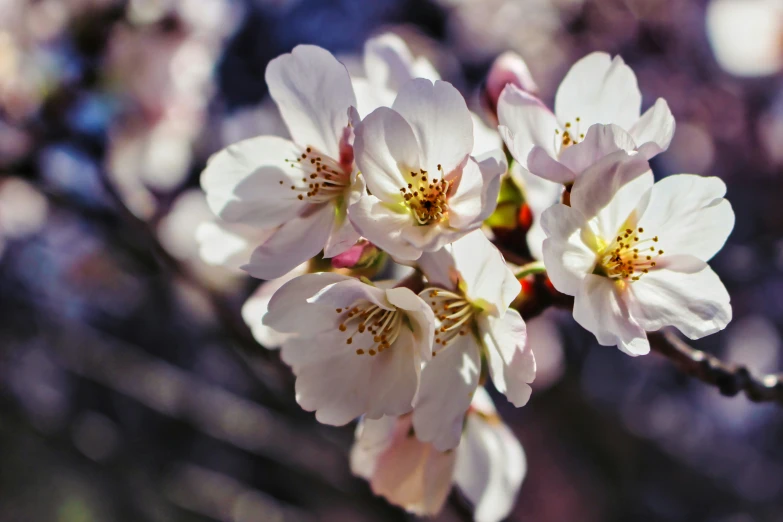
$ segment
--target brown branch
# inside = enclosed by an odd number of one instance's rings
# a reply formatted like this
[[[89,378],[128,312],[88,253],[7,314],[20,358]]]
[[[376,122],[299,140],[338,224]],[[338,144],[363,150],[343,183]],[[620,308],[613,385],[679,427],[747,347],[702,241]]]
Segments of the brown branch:
[[[734,396],[743,392],[752,402],[775,402],[783,406],[783,373],[760,376],[754,376],[745,365],[726,363],[714,356],[693,348],[672,332],[650,332],[649,337],[652,350],[673,362],[680,371],[705,383],[717,387],[724,396]]]

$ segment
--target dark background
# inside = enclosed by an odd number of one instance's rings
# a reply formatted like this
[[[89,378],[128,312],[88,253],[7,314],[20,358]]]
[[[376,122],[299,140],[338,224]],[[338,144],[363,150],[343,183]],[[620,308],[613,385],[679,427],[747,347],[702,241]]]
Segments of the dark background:
[[[258,283],[235,272],[203,265],[198,259],[192,230],[207,213],[197,178],[209,155],[233,140],[281,129],[262,76],[268,60],[300,43],[315,43],[354,61],[367,37],[389,28],[405,36],[415,53],[427,56],[472,101],[494,56],[510,48],[524,55],[548,103],[570,64],[593,49],[621,55],[636,70],[646,109],[660,95],[669,102],[678,124],[672,147],[652,162],[657,176],[686,171],[722,177],[738,219],[726,248],[711,262],[731,292],[735,318],[726,330],[694,345],[763,374],[782,371],[780,329],[783,319],[783,98],[779,71],[783,53],[783,15],[778,2],[746,1],[763,7],[771,34],[738,15],[707,24],[718,11],[703,0],[311,0],[142,0],[1,0],[0,5],[0,399],[0,522],[208,521],[394,521],[414,518],[372,496],[366,483],[351,476],[347,459],[354,429],[322,426],[293,402],[293,378],[275,354],[256,345],[238,315],[242,303]],[[715,389],[682,376],[658,354],[636,359],[599,345],[563,311],[552,311],[531,330],[540,367],[531,404],[518,411],[496,396],[497,407],[525,446],[530,468],[511,520],[538,522],[672,521],[777,522],[783,520],[783,410],[720,395]],[[768,53],[739,59],[744,72],[717,60],[713,48],[741,49],[750,40]],[[469,520],[465,503],[455,494],[438,520]]]

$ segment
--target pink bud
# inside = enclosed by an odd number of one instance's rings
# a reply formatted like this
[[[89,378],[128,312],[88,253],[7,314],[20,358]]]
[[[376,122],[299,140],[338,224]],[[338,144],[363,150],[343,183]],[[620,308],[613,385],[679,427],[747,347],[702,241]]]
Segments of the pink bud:
[[[524,60],[516,53],[509,51],[497,57],[490,69],[486,81],[484,97],[487,105],[492,114],[496,114],[498,100],[503,90],[507,84],[512,84],[521,89],[532,94],[538,93],[538,88]]]
[[[360,240],[346,251],[332,258],[331,262],[333,267],[337,269],[346,268],[350,268],[365,267],[371,263],[379,252],[377,247],[365,240]]]

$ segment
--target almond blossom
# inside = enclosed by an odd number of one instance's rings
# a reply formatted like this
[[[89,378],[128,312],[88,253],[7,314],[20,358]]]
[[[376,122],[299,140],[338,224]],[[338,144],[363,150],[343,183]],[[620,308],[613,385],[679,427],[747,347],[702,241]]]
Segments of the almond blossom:
[[[569,149],[585,140],[589,129],[596,124],[614,124],[628,133],[630,139],[622,143],[627,150],[637,150],[648,159],[667,149],[674,133],[674,119],[665,100],[659,98],[651,109],[641,114],[641,96],[635,75],[619,56],[612,59],[609,54],[597,52],[588,55],[574,64],[561,83],[556,93],[554,114],[539,98],[509,83],[502,92],[498,105],[499,131],[514,158],[524,168],[538,175],[559,183],[569,184],[575,180],[574,169],[556,167],[558,163],[567,162]]]
[[[440,452],[430,444],[420,441],[413,432],[411,416],[386,417],[376,420],[364,419],[357,428],[356,441],[351,453],[351,468],[353,473],[368,480],[374,493],[418,516],[432,516],[440,512],[451,488],[453,482],[474,507],[474,521],[479,522],[499,522],[509,515],[527,470],[527,463],[523,449],[511,430],[500,419],[488,394],[483,388],[478,388],[465,417],[465,428],[457,451]]]
[[[350,248],[360,237],[346,218],[347,207],[364,193],[364,184],[353,163],[352,126],[359,119],[355,112],[356,99],[347,70],[327,51],[315,46],[299,45],[291,52],[271,61],[266,70],[266,81],[293,140],[270,136],[251,138],[232,145],[214,155],[202,174],[201,183],[211,209],[224,223],[241,225],[257,230],[262,239],[242,268],[256,278],[271,279],[281,276],[323,250],[325,257],[332,257]]]
[[[415,405],[412,421],[418,437],[442,451],[455,447],[459,443],[463,416],[479,383],[482,360],[486,362],[495,387],[517,407],[525,406],[531,394],[530,385],[535,375],[535,359],[526,341],[526,326],[518,312],[508,307],[519,293],[521,286],[499,252],[478,229],[436,253],[423,255],[418,263],[432,286],[419,294],[432,306],[437,321],[432,359],[422,371],[422,384]]]
[[[349,219],[363,236],[393,256],[405,260],[417,260],[424,251],[434,252],[480,226],[495,208],[501,176],[506,172],[506,162],[500,149],[478,161],[470,155],[473,148],[473,122],[464,100],[457,90],[447,82],[413,79],[403,86],[391,108],[378,108],[365,118],[356,132],[355,149],[356,161],[371,193],[349,207]]]
[[[645,331],[654,331],[671,324],[693,340],[724,329],[732,315],[729,296],[723,284],[706,262],[723,246],[734,225],[734,214],[728,201],[724,199],[726,186],[719,178],[684,174],[669,176],[656,183],[643,157],[619,151],[604,158],[577,178],[571,191],[570,206],[558,204],[545,211],[542,220],[547,237],[544,243],[543,253],[548,275],[557,290],[575,297],[574,317],[579,324],[593,333],[601,345],[615,345],[629,355],[647,354],[650,347]]]
[[[318,273],[299,276],[282,286],[271,299],[262,323],[280,333],[291,335],[282,341],[281,356],[296,376],[296,398],[301,407],[308,411],[315,411],[318,421],[333,425],[343,425],[364,414],[377,419],[384,415],[400,415],[411,410],[414,397],[418,391],[422,362],[431,358],[434,329],[433,313],[424,301],[407,288],[382,289],[350,277],[333,273]]]

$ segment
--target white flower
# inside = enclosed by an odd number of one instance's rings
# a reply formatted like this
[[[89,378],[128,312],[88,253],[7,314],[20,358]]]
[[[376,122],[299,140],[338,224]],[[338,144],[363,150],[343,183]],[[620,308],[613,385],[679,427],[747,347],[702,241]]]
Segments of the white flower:
[[[459,443],[463,416],[479,383],[482,359],[486,360],[495,387],[517,407],[526,405],[531,393],[530,385],[535,375],[535,361],[532,351],[526,344],[526,326],[519,313],[508,306],[519,294],[521,286],[499,252],[478,229],[436,253],[423,255],[418,262],[431,284],[442,288],[427,288],[419,295],[432,306],[437,320],[433,358],[423,369],[421,387],[414,407],[413,422],[418,437],[441,450],[453,448]]]
[[[255,277],[269,279],[279,277],[323,250],[325,257],[332,257],[350,248],[359,237],[346,217],[347,206],[364,194],[364,183],[354,167],[349,109],[357,104],[347,70],[328,52],[316,46],[299,45],[292,52],[271,60],[266,72],[267,84],[292,137],[292,141],[274,136],[262,136],[245,140],[230,146],[213,156],[202,174],[201,183],[211,209],[224,222],[244,225],[259,230],[263,240],[242,268]]]
[[[526,169],[521,167],[518,162],[513,162],[509,172],[510,178],[523,194],[524,202],[529,208],[532,219],[532,223],[526,235],[526,240],[531,256],[538,261],[543,259],[543,242],[547,237],[541,225],[541,215],[547,208],[560,201],[563,190],[562,185],[533,174]]]
[[[242,318],[251,330],[253,337],[266,349],[277,349],[289,338],[295,334],[283,333],[277,331],[263,323],[264,318],[268,312],[270,302],[275,293],[286,283],[307,272],[308,263],[304,263],[280,278],[261,283],[256,290],[244,303],[241,312]]]
[[[578,323],[593,333],[601,345],[614,345],[630,355],[646,354],[650,348],[645,332],[657,330],[666,325],[673,325],[690,338],[696,339],[723,329],[730,320],[732,314],[727,291],[718,277],[706,263],[724,244],[734,225],[734,215],[729,202],[723,198],[727,187],[717,178],[682,174],[668,177],[654,184],[653,176],[641,155],[629,155],[621,150],[606,157],[577,178],[571,192],[570,207],[558,203],[544,212],[542,222],[547,235],[543,252],[548,275],[557,290],[575,296],[574,317]]]
[[[364,47],[363,62],[363,74],[352,74],[353,87],[356,94],[359,114],[363,118],[379,107],[391,107],[400,89],[409,81],[416,78],[423,78],[434,82],[441,79],[439,74],[430,61],[423,57],[413,57],[405,41],[394,33],[385,33],[367,40]],[[476,114],[471,112],[474,131],[474,145],[471,153],[476,156],[502,148],[502,140],[496,129],[487,127]]]
[[[473,145],[473,122],[464,100],[457,90],[447,82],[414,79],[404,85],[391,108],[378,108],[365,119],[357,130],[355,143],[356,161],[371,193],[349,207],[350,220],[362,235],[392,255],[404,260],[415,260],[425,251],[435,251],[478,227],[494,210],[499,189],[500,176],[506,171],[506,162],[501,151],[489,154],[481,163],[470,156]]]
[[[282,359],[291,366],[296,378],[296,399],[306,411],[316,411],[316,418],[325,424],[342,425],[364,414],[371,418],[378,418],[384,415],[399,415],[410,411],[418,389],[422,361],[430,359],[434,332],[433,313],[422,300],[407,288],[381,289],[353,278],[333,273],[304,274],[283,285],[271,299],[263,323],[278,332],[294,334],[282,343]]]
[[[378,420],[364,419],[357,428],[356,441],[351,453],[351,467],[353,472],[369,481],[374,493],[418,516],[436,515],[441,509],[454,482],[473,505],[475,522],[499,522],[509,515],[528,468],[523,449],[513,433],[500,419],[486,391],[481,387],[476,393],[465,420],[465,427],[460,445],[456,451],[439,452],[432,445],[419,441],[413,432],[411,416],[385,417]]]
[[[634,73],[619,56],[612,59],[608,54],[596,52],[588,55],[573,65],[558,89],[555,100],[555,113],[551,112],[538,98],[509,83],[503,91],[498,104],[499,130],[511,153],[522,166],[535,174],[560,183],[572,183],[578,172],[571,168],[558,167],[558,163],[568,162],[568,150],[586,139],[588,131],[594,124],[613,124],[627,132],[629,139],[621,143],[626,150],[637,150],[648,159],[668,148],[674,132],[674,119],[665,100],[659,98],[651,109],[640,115],[641,96]]]

